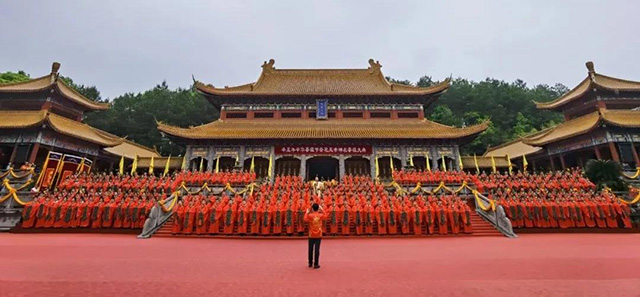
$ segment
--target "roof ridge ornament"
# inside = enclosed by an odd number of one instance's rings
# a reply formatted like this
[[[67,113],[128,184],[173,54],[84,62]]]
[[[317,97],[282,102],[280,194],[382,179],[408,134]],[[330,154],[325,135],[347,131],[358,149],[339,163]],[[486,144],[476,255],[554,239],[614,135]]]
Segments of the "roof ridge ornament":
[[[380,61],[374,61],[374,59],[369,59],[368,62],[370,66],[368,69],[370,70],[370,73],[380,72],[380,70],[382,66],[379,62]]]
[[[589,61],[585,63],[586,67],[587,67],[589,76],[592,82],[595,82],[595,77],[596,71],[595,73],[594,63],[591,61]]]
[[[61,64],[58,62],[54,62],[52,63],[51,76],[51,83],[55,83],[57,80],[59,76],[59,71]]]
[[[271,72],[276,69],[272,66],[275,64],[275,60],[274,59],[270,59],[267,63],[267,61],[264,61],[263,65],[260,67],[262,67],[264,72]]]

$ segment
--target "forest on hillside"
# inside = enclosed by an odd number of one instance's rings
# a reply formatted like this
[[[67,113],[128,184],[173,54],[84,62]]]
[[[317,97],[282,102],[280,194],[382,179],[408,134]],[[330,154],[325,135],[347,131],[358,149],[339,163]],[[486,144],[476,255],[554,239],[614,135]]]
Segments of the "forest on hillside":
[[[462,78],[454,78],[450,88],[437,101],[426,109],[427,118],[438,123],[459,127],[471,125],[487,120],[491,121],[490,128],[461,150],[463,154],[483,154],[489,146],[495,146],[556,124],[563,120],[561,114],[536,109],[533,101],[543,102],[555,99],[569,90],[563,84],[528,86],[522,79],[511,82],[490,78],[480,81],[474,81]],[[127,93],[112,99],[102,98],[98,87],[79,84],[67,77],[62,77],[68,84],[90,99],[103,102],[108,100],[113,106],[108,110],[89,113],[85,115],[85,122],[95,127],[120,136],[125,136],[131,140],[144,145],[157,148],[163,155],[178,155],[184,153],[184,148],[172,142],[156,129],[156,121],[183,127],[194,126],[210,122],[218,118],[219,112],[191,87],[171,89],[165,81],[141,93]],[[24,81],[31,77],[23,71],[10,72],[0,73],[0,84]],[[437,83],[428,76],[423,76],[415,82],[386,78],[393,82],[424,87]]]

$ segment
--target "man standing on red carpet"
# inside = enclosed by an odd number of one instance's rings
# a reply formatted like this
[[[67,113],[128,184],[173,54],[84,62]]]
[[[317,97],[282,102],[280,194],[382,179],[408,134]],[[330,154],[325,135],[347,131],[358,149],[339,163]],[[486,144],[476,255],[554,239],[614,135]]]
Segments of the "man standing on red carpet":
[[[325,214],[322,208],[315,202],[312,206],[312,210],[307,210],[304,219],[309,225],[308,258],[308,266],[316,269],[320,268],[319,261],[320,248],[321,240],[323,232],[322,228],[323,224],[323,220],[325,219]]]

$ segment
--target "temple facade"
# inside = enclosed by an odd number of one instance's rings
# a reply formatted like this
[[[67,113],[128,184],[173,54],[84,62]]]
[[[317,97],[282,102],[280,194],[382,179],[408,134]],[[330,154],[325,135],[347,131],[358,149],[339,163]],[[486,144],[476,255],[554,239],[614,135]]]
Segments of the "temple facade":
[[[484,156],[500,156],[509,155],[515,163],[522,164],[522,155],[526,156],[530,167],[549,170],[563,169],[571,167],[583,167],[588,159],[605,159],[618,161],[626,168],[640,167],[640,161],[638,153],[640,149],[640,82],[625,80],[596,73],[593,62],[586,62],[587,76],[574,88],[559,98],[546,103],[536,103],[537,108],[563,113],[565,121],[557,126],[543,130],[513,141],[490,149],[486,152]]]
[[[158,129],[174,141],[186,146],[187,165],[190,169],[214,171],[239,170],[254,170],[259,177],[272,177],[280,174],[299,175],[311,180],[316,177],[328,179],[339,178],[346,174],[357,174],[383,178],[390,177],[392,170],[408,167],[437,170],[446,166],[450,169],[459,168],[459,146],[469,142],[487,128],[488,123],[459,128],[438,124],[425,118],[424,109],[449,88],[449,80],[424,88],[391,83],[386,80],[377,61],[369,60],[369,67],[362,69],[275,69],[273,59],[262,64],[262,72],[257,81],[239,86],[219,88],[196,81],[195,88],[204,95],[209,102],[220,109],[220,119],[200,126],[184,128],[158,122]]]
[[[22,82],[0,85],[0,167],[4,169],[8,166],[18,167],[26,162],[37,164],[38,169],[42,169],[50,174],[51,181],[63,172],[70,174],[80,166],[86,170],[96,169],[105,170],[117,166],[122,156],[130,162],[136,156],[159,156],[155,150],[134,143],[125,139],[90,126],[82,122],[84,113],[108,109],[110,104],[96,102],[83,96],[65,83],[60,77],[59,70],[60,64],[56,62],[52,66],[51,72],[47,75]]]

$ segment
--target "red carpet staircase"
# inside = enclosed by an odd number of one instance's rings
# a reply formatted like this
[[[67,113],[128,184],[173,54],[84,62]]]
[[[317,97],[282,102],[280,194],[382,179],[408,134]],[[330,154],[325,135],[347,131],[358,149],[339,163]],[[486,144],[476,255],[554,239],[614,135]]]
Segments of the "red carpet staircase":
[[[470,218],[472,223],[473,231],[472,236],[505,236],[497,230],[493,225],[486,221],[475,212],[471,212]],[[172,237],[173,220],[169,219],[152,237]]]
[[[501,232],[496,229],[493,225],[486,221],[479,215],[475,212],[472,211],[470,217],[472,225],[473,231],[472,236],[505,236]]]

